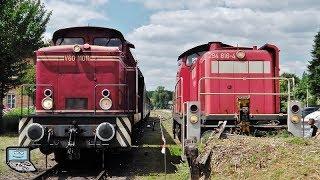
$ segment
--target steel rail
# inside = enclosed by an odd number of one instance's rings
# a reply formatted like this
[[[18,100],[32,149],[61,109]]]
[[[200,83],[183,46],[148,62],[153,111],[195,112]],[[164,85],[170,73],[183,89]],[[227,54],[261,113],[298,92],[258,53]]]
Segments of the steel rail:
[[[34,176],[33,180],[43,180],[50,174],[56,170],[60,167],[59,164],[57,164],[55,165],[49,169],[48,169],[45,171],[39,174],[35,177]]]
[[[58,164],[57,164],[55,165],[49,169],[46,170],[42,172],[33,178],[31,179],[36,180],[43,180],[48,178],[52,174],[56,171],[62,167]],[[102,169],[97,176],[92,179],[99,180],[107,179],[108,173],[106,169]],[[70,175],[72,177],[77,175]],[[93,177],[91,176],[89,175],[89,177]],[[59,175],[58,173],[57,175]]]
[[[96,180],[101,180],[106,179],[106,176],[108,176],[107,170],[102,170],[95,179]]]

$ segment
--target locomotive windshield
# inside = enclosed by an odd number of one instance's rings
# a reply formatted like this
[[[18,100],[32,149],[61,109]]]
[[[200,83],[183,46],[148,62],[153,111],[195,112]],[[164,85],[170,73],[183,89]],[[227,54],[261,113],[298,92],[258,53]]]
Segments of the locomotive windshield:
[[[201,52],[197,52],[188,56],[187,57],[187,64],[190,65],[191,65],[196,61],[198,57],[203,55],[206,51],[199,51]]]
[[[122,45],[122,41],[118,38],[95,38],[93,44],[96,45],[100,46],[115,47],[121,47]]]
[[[83,45],[84,43],[84,39],[82,38],[66,37],[62,38],[58,38],[56,41],[56,45],[72,45],[76,44]]]

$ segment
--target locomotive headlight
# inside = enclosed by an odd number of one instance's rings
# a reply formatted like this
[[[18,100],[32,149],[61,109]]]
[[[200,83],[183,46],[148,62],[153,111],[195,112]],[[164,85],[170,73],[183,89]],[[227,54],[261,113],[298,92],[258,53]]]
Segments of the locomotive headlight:
[[[52,109],[53,107],[53,102],[52,98],[47,97],[42,100],[42,105],[43,109],[48,110]]]
[[[96,129],[96,134],[98,138],[102,141],[108,141],[112,139],[114,137],[115,133],[115,129],[113,125],[107,122],[103,122],[105,123],[101,123]]]
[[[81,49],[80,45],[76,44],[76,46],[75,44],[73,48],[74,52],[76,52],[77,53],[81,51]]]
[[[105,110],[109,110],[112,106],[112,100],[110,98],[106,97],[105,97],[101,99],[99,103],[99,104],[101,108],[101,109]]]
[[[241,51],[237,51],[236,53],[236,57],[239,59],[244,59],[245,57],[245,52],[240,50]]]
[[[301,117],[297,115],[293,115],[291,118],[291,122],[294,124],[296,124],[300,122],[301,121]]]
[[[30,140],[35,141],[35,142],[40,140],[42,139],[44,135],[44,131],[45,131],[43,127],[43,126],[39,125],[41,124],[35,123],[30,124],[27,128],[27,132],[26,135]]]
[[[199,120],[199,118],[195,115],[191,115],[190,118],[190,122],[193,124],[197,123]]]

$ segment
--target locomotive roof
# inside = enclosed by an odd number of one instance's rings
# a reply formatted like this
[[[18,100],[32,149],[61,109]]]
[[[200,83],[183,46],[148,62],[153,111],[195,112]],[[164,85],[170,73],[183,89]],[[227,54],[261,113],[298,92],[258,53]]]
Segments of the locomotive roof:
[[[121,32],[115,29],[102,27],[86,26],[78,27],[72,27],[61,29],[58,30],[54,32],[52,40],[54,41],[71,33],[76,32],[96,33],[103,34],[107,34],[105,35],[116,37],[122,40],[128,44],[132,48],[134,48],[134,45],[126,40]]]
[[[218,43],[222,46],[220,47],[225,47],[229,48],[234,46],[232,46],[227,44],[225,44],[221,42],[210,42],[206,44],[199,45],[188,50],[182,53],[178,58],[178,60],[183,57],[186,56],[193,54],[196,52],[207,51],[209,50],[211,44],[214,43]]]

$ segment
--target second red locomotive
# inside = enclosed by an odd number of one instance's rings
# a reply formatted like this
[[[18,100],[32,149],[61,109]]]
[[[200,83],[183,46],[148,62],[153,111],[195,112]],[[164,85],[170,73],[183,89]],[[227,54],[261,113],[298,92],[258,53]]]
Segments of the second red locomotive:
[[[259,48],[255,46],[251,47],[237,47],[218,42],[211,42],[193,48],[181,54],[178,59],[178,64],[177,81],[175,89],[175,100],[173,113],[174,121],[173,128],[174,134],[178,136],[181,140],[188,139],[194,139],[199,140],[204,132],[218,127],[221,122],[226,122],[226,126],[233,131],[249,134],[260,128],[283,128],[288,127],[289,131],[299,136],[301,124],[301,104],[296,101],[292,101],[292,88],[295,82],[291,79],[281,78],[279,75],[279,49],[273,45],[267,44]],[[288,112],[284,113],[280,112],[280,96],[288,96]],[[280,81],[286,81],[288,85],[288,92],[280,92]]]

